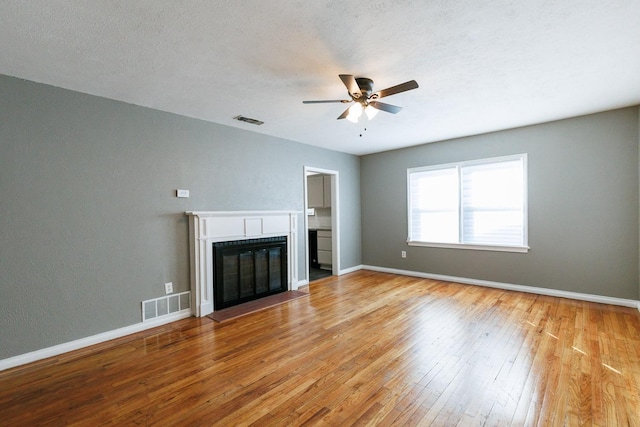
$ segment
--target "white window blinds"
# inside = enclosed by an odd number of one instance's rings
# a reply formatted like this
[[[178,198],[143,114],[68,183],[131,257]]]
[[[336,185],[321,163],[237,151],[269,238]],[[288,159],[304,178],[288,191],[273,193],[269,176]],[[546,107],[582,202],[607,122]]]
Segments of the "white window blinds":
[[[497,247],[506,248],[524,248],[527,244],[526,217],[526,155],[522,155],[429,167],[408,169],[408,179],[409,243],[426,243]]]
[[[456,168],[448,168],[412,173],[409,178],[410,191],[413,196],[410,203],[411,220],[410,240],[454,243],[458,242],[459,214],[458,185],[458,173]]]

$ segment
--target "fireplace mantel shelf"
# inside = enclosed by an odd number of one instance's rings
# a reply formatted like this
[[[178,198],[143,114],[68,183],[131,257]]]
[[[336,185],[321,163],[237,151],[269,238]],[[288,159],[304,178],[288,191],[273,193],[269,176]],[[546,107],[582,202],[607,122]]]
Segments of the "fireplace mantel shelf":
[[[252,216],[277,215],[302,214],[302,211],[296,211],[276,210],[272,211],[268,210],[266,211],[190,211],[184,212],[190,216]]]
[[[212,246],[214,242],[251,239],[263,237],[280,236],[286,236],[288,248],[288,290],[297,290],[298,265],[297,234],[298,215],[302,215],[302,211],[186,211],[186,215],[190,216],[189,227],[191,278],[191,290],[195,300],[192,305],[194,314],[199,317],[206,315],[214,311]]]

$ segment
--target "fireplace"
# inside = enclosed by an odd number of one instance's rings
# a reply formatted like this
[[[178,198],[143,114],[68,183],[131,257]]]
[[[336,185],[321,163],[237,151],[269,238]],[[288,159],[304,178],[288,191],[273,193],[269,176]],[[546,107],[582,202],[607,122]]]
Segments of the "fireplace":
[[[287,240],[286,236],[219,242],[213,243],[213,272],[214,310],[218,310],[281,292],[287,291]]]
[[[192,308],[195,316],[201,317],[221,308],[230,306],[232,300],[246,301],[279,292],[298,289],[298,242],[297,229],[298,217],[303,213],[296,211],[246,211],[232,212],[210,211],[188,211],[189,221],[190,267],[192,299]],[[229,285],[226,291],[214,290],[214,281],[217,274],[227,275],[228,271],[231,282],[238,285]],[[214,251],[222,255],[222,273],[214,259]],[[242,260],[252,260],[241,270],[233,266],[240,265]],[[248,249],[237,249],[238,245],[247,245]],[[224,268],[225,258],[229,268]],[[276,276],[281,280],[276,285]],[[233,251],[239,251],[234,256]]]

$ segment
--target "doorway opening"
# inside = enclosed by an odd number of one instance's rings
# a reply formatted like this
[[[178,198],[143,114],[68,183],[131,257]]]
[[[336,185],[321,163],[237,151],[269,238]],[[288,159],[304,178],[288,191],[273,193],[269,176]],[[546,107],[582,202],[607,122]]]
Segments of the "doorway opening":
[[[304,188],[305,210],[304,220],[305,228],[304,232],[305,240],[305,264],[307,272],[307,278],[309,282],[331,275],[338,275],[340,270],[339,259],[339,176],[337,171],[305,166],[304,171]]]

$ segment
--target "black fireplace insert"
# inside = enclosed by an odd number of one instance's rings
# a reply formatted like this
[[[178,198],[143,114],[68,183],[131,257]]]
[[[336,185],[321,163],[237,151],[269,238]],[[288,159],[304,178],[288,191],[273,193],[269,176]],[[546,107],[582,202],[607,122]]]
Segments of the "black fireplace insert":
[[[288,290],[287,247],[287,236],[274,237],[213,243],[214,310],[218,310]]]

